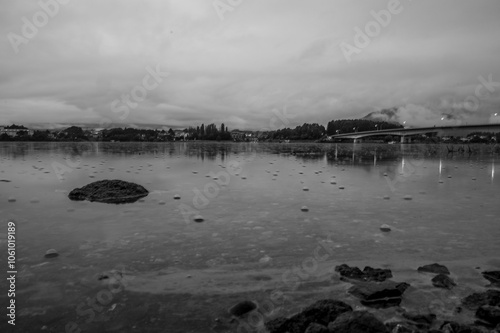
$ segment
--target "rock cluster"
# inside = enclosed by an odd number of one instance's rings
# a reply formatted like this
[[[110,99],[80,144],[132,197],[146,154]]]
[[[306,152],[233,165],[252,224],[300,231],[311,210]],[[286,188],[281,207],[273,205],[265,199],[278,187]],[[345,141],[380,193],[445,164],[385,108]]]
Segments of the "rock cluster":
[[[409,312],[402,308],[397,308],[399,319],[395,318],[384,323],[377,316],[373,309],[354,311],[350,305],[339,300],[331,299],[325,299],[317,301],[300,312],[288,318],[282,317],[275,318],[266,322],[265,326],[268,333],[334,333],[338,332],[361,333],[404,333],[408,332],[417,333],[423,332],[444,333],[473,333],[500,332],[500,290],[491,289],[485,292],[472,294],[462,300],[462,306],[457,308],[457,312],[461,312],[463,308],[474,312],[477,319],[474,323],[466,324],[439,318],[434,313]],[[392,278],[392,272],[388,269],[372,268],[368,266],[362,270],[343,264],[334,268],[341,276],[341,280],[351,283],[352,287],[348,289],[349,293],[360,299],[360,303],[371,308],[381,308],[391,306],[399,306],[405,291],[410,285],[405,282],[395,282],[387,279]],[[436,274],[432,280],[435,286],[449,289],[457,284],[449,277],[450,273],[445,266],[438,264],[433,264],[419,267],[417,271]],[[483,276],[493,284],[498,281],[498,272],[483,272]]]
[[[76,188],[71,191],[68,196],[72,200],[88,200],[92,202],[94,201],[106,203],[113,203],[117,204],[134,202],[148,195],[149,193],[143,186],[133,183],[120,180],[101,180],[89,184],[80,188]]]
[[[387,279],[392,277],[392,272],[388,269],[383,269],[373,268],[367,265],[362,271],[357,267],[350,267],[345,264],[335,267],[335,271],[340,273],[341,277],[363,281],[374,281],[381,282]]]

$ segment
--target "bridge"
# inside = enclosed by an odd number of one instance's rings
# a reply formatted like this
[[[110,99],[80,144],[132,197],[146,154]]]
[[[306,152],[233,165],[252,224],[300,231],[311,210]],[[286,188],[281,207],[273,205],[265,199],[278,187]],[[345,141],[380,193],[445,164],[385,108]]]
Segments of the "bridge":
[[[401,143],[407,142],[411,142],[411,136],[426,134],[434,134],[441,137],[444,136],[460,136],[464,137],[471,133],[478,132],[489,132],[496,133],[500,132],[500,123],[490,124],[468,125],[431,127],[413,128],[403,128],[389,129],[369,131],[346,133],[339,134],[328,136],[328,140],[339,139],[345,138],[346,139],[353,139],[355,143],[362,138],[380,136],[385,136],[389,135],[394,136],[400,136],[401,140]]]

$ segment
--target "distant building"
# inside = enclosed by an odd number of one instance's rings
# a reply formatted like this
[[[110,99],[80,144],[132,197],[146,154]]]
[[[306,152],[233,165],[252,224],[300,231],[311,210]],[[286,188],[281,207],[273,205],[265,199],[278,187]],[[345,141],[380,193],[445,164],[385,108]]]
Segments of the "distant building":
[[[18,132],[27,132],[28,135],[33,135],[34,131],[34,130],[26,128],[9,128],[12,126],[0,126],[0,135],[5,134],[11,137],[13,137],[17,136]]]
[[[234,141],[241,141],[245,140],[246,136],[246,133],[242,131],[237,130],[233,130],[232,132],[231,130],[231,136]]]

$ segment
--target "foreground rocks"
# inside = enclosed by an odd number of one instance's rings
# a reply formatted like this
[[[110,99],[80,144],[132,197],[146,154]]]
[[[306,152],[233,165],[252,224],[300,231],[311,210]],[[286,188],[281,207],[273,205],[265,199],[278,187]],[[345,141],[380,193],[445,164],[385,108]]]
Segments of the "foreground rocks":
[[[389,332],[386,326],[372,314],[368,312],[364,311],[355,311],[341,314],[336,320],[332,322],[328,325],[328,329],[332,332],[338,332],[361,333],[369,332],[372,333],[387,333]]]
[[[450,321],[438,321],[436,315],[429,313],[424,314],[418,313],[409,313],[402,309],[402,321],[388,321],[384,324],[372,311],[353,311],[352,307],[344,302],[332,299],[325,299],[316,302],[308,307],[303,311],[288,318],[280,317],[267,321],[265,327],[269,333],[408,333],[422,333],[426,332],[441,333],[479,333],[498,332],[493,329],[500,313],[492,306],[480,306],[478,318],[490,320],[487,326],[474,324],[467,324]]]
[[[257,306],[254,302],[250,301],[243,301],[239,303],[230,308],[228,311],[231,315],[238,317],[240,317],[256,309],[258,307]]]
[[[400,283],[392,281],[386,281],[381,283],[357,283],[348,290],[349,293],[359,298],[362,305],[377,308],[385,308],[399,305],[401,303],[403,294],[410,285],[404,282]]]
[[[486,272],[482,272],[483,277],[489,281],[493,286],[500,287],[500,271],[484,271]]]
[[[486,326],[491,328],[496,327],[500,328],[500,290],[487,290],[486,292],[480,293],[474,293],[468,296],[462,300],[462,305],[469,310],[476,311],[475,314],[478,319],[478,323]]]
[[[362,271],[357,267],[350,267],[345,264],[335,267],[335,271],[339,272],[341,277],[363,281],[373,281],[382,282],[387,279],[392,277],[392,272],[388,269],[383,269],[373,268],[366,266]]]
[[[117,204],[134,202],[148,195],[149,193],[143,186],[133,183],[120,180],[101,180],[89,184],[83,187],[74,189],[69,193],[68,197],[72,200],[88,200],[92,202],[94,201],[106,203],[113,203]]]
[[[452,289],[456,284],[450,277],[444,274],[438,274],[431,280],[434,286],[439,288]]]
[[[416,269],[420,272],[433,273],[437,274],[441,274],[450,275],[450,272],[446,266],[435,263],[434,264],[426,265],[419,267]]]
[[[267,322],[265,325],[270,333],[304,333],[312,323],[316,324],[316,328],[312,328],[309,330],[314,332],[315,329],[319,329],[318,325],[325,327],[327,327],[329,323],[334,321],[341,313],[352,311],[352,307],[349,305],[341,301],[330,299],[323,300],[320,300],[314,303],[301,312],[287,319],[287,318],[280,317]]]

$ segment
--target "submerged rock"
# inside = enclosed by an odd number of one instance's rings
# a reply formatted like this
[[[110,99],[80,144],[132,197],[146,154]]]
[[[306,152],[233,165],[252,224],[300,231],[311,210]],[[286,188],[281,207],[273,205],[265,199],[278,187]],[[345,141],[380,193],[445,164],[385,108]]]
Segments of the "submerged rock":
[[[466,297],[462,301],[462,305],[467,309],[475,311],[480,307],[484,305],[496,306],[500,306],[500,290],[494,290],[490,289],[485,292],[481,293],[474,293]]]
[[[372,314],[366,311],[356,311],[344,313],[337,317],[337,319],[328,325],[328,329],[332,332],[366,333],[387,333],[389,332],[385,325]]]
[[[345,264],[343,264],[335,267],[335,271],[340,273],[339,274],[343,277],[363,281],[373,281],[382,282],[387,279],[392,277],[392,273],[391,270],[387,269],[372,268],[367,265],[362,271],[357,267],[350,267]]]
[[[485,279],[486,279],[492,283],[490,284],[500,287],[500,271],[486,271],[481,273]]]
[[[84,200],[118,204],[123,203],[132,203],[148,195],[149,193],[145,188],[140,185],[133,183],[120,180],[101,180],[89,184],[81,188],[77,188],[71,191],[68,196],[72,200]]]
[[[385,224],[384,224],[380,226],[380,230],[384,232],[389,232],[391,231],[391,227],[389,225]]]
[[[309,306],[301,312],[287,319],[287,318],[280,317],[265,323],[265,325],[269,333],[304,333],[313,322],[320,325],[326,326],[344,312],[348,312],[352,311],[352,307],[345,303],[344,302],[332,299],[324,299],[316,302]]]
[[[245,301],[240,302],[229,309],[228,312],[232,315],[238,317],[240,317],[256,309],[257,307],[256,303],[247,300]]]
[[[497,306],[483,305],[476,311],[476,317],[484,321],[493,327],[499,324],[500,324],[500,307]]]
[[[436,287],[448,289],[452,289],[456,284],[450,277],[444,274],[439,274],[436,276],[431,280],[434,286]]]
[[[204,221],[204,219],[201,215],[197,215],[193,217],[194,221],[199,223]]]
[[[393,306],[397,306],[401,303],[403,294],[410,285],[404,282],[403,283],[399,283],[391,281],[386,281],[381,283],[363,282],[365,283],[357,283],[348,290],[349,293],[359,298],[363,305],[376,308],[385,308]]]
[[[59,256],[59,255],[55,249],[51,249],[47,250],[44,256],[46,258],[53,258]]]
[[[447,267],[444,267],[446,266],[435,263],[434,264],[426,265],[419,267],[416,269],[420,272],[425,272],[429,273],[442,274],[449,275],[450,273]]]
[[[317,323],[311,323],[306,330],[305,333],[330,333],[329,329],[325,326]]]

